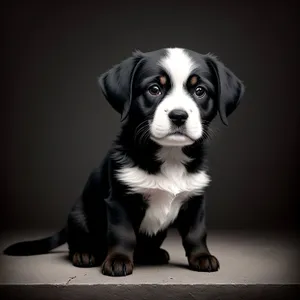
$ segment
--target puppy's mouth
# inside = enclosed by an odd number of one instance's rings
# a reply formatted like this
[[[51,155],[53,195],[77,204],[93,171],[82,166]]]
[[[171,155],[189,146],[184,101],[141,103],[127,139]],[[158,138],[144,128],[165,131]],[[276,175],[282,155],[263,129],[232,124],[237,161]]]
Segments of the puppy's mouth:
[[[173,136],[177,137],[176,136],[180,137],[180,136],[189,138],[189,139],[193,140],[191,137],[184,132],[177,130],[179,131],[175,131],[170,133],[165,136],[166,137]]]
[[[158,138],[152,135],[151,138],[153,140],[157,143],[164,146],[184,146],[193,144],[196,141],[193,139],[188,135],[184,132],[180,131],[173,131],[175,132],[171,132],[164,136],[165,137]]]

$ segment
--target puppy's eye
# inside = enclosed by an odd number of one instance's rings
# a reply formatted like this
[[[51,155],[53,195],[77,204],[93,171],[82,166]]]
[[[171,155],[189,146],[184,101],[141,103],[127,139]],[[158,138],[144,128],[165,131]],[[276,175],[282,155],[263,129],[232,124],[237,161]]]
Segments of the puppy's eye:
[[[203,87],[199,86],[195,89],[195,93],[194,91],[195,95],[199,98],[203,98],[206,94],[206,91]]]
[[[153,96],[157,96],[161,94],[161,90],[159,86],[157,85],[153,85],[148,88],[148,92]]]

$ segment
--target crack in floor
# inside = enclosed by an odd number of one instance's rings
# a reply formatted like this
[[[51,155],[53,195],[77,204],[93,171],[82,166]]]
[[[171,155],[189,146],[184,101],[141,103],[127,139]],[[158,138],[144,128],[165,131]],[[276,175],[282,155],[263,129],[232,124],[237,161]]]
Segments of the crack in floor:
[[[69,277],[68,282],[67,280],[66,284],[67,286],[70,282],[70,281],[76,278],[76,276],[71,276],[73,277]]]

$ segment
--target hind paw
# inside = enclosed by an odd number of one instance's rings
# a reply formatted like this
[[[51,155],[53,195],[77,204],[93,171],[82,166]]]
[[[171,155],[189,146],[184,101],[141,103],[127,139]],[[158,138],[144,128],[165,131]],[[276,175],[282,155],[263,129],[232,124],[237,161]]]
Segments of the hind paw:
[[[159,249],[154,249],[150,252],[144,251],[137,251],[135,254],[135,261],[137,264],[146,265],[159,265],[168,264],[168,263],[170,259],[169,253],[165,250],[161,248],[157,248]]]
[[[72,264],[77,267],[88,268],[97,266],[96,260],[95,256],[89,253],[87,253],[75,252],[71,257]]]

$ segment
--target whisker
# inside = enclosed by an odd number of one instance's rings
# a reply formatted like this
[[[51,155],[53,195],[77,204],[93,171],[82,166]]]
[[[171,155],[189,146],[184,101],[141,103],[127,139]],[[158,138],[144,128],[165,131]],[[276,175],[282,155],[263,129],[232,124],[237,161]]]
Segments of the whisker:
[[[146,120],[144,121],[138,125],[136,129],[135,130],[134,137],[134,141],[135,143],[137,139],[140,134],[141,133],[142,133],[145,128],[146,128],[148,120]]]
[[[134,138],[134,142],[137,143],[144,144],[142,143],[147,141],[150,134],[149,129],[148,127],[147,129],[148,122],[147,124],[148,120],[146,120],[144,121],[138,125],[135,131]]]

